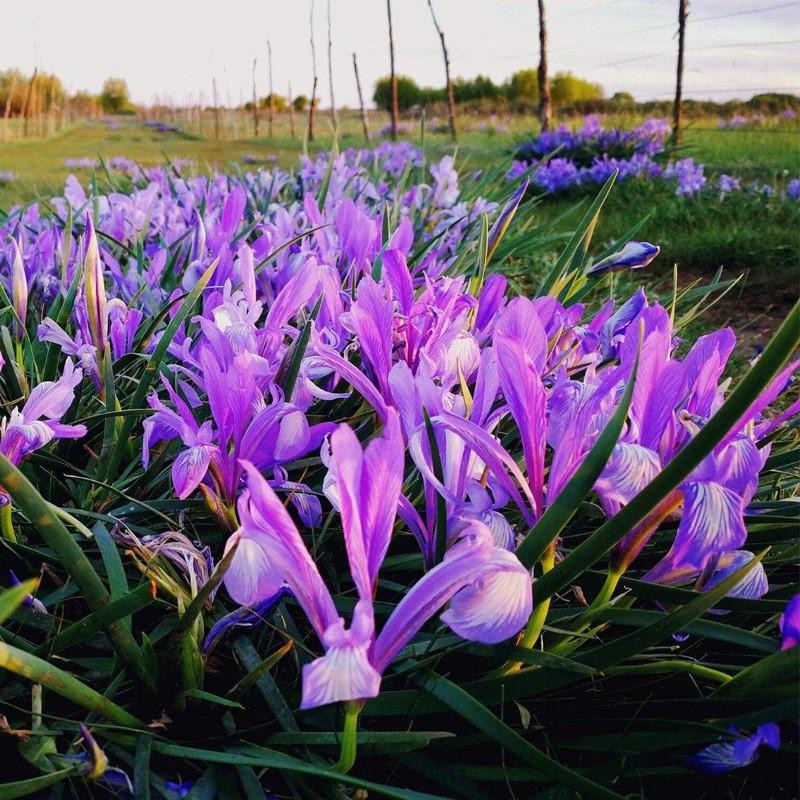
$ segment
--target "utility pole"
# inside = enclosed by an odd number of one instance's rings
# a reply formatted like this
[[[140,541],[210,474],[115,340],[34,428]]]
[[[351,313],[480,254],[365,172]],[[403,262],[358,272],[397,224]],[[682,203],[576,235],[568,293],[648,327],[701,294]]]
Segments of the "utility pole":
[[[440,39],[443,55],[445,69],[446,83],[446,87],[448,102],[449,125],[453,141],[457,139],[457,134],[453,86],[450,75],[450,70],[449,57],[445,41],[444,33],[438,23],[431,0],[428,0],[428,2],[434,26]]]
[[[389,34],[390,56],[390,72],[391,94],[391,139],[396,142],[399,120],[397,80],[395,70],[393,31],[391,11],[391,0],[387,0],[387,7]]]
[[[365,138],[368,142],[370,139],[370,133],[368,119],[365,108],[359,75],[357,61],[356,53],[353,51],[353,63],[359,101],[360,107],[360,114]]]
[[[685,43],[685,33],[686,21],[688,14],[688,0],[679,0],[678,23],[678,53],[676,77],[676,87],[675,98],[673,108],[673,127],[672,129],[673,139],[676,144],[679,140],[681,135],[682,111],[682,89]]]
[[[338,118],[334,96],[334,91],[332,65],[332,42],[331,19],[331,2],[328,0],[327,7],[327,14],[328,58],[329,83],[331,108],[330,107],[331,119],[334,132],[338,131]]]
[[[547,62],[547,36],[544,0],[538,0],[540,57],[538,72],[539,92],[539,118],[542,130],[545,131],[549,129],[551,122],[551,98]]]

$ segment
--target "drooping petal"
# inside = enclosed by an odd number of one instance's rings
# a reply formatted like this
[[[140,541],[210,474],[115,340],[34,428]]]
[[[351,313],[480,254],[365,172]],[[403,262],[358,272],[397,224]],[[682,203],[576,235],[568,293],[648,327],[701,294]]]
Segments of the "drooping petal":
[[[255,539],[267,554],[269,562],[275,565],[275,570],[287,583],[320,637],[328,627],[339,618],[329,591],[325,585],[317,567],[285,507],[259,471],[249,462],[243,461],[242,465],[247,473],[248,490],[239,499],[237,507],[244,534]]]
[[[595,489],[603,500],[611,503],[615,512],[621,506],[626,504],[654,479],[660,471],[661,465],[657,453],[638,444],[622,442],[616,445],[606,466],[595,484]]]
[[[728,597],[736,597],[750,599],[758,599],[764,596],[769,590],[768,578],[762,564],[758,563],[735,587],[728,592]],[[755,557],[752,552],[741,550],[722,554],[719,560],[717,570],[701,589],[705,592],[709,591],[743,567]],[[709,613],[722,614],[727,612],[717,609],[711,609]]]
[[[494,551],[483,576],[456,593],[452,599],[449,608],[439,618],[462,638],[486,644],[498,643],[516,634],[526,623],[530,616],[532,605],[532,582],[530,573],[522,566],[516,556],[505,549],[498,547]]]
[[[414,585],[395,608],[377,638],[374,648],[372,662],[378,671],[382,672],[397,654],[431,617],[458,592],[477,581],[488,581],[478,588],[487,606],[482,613],[477,607],[482,598],[474,593],[467,594],[458,605],[451,616],[453,624],[462,628],[466,634],[480,636],[479,642],[501,634],[508,636],[518,620],[526,621],[531,609],[531,595],[526,593],[519,580],[520,570],[525,571],[529,584],[530,577],[514,555],[495,547],[490,530],[480,523],[475,523],[463,533],[461,540],[447,551],[445,558]],[[514,590],[506,591],[498,581],[488,580],[499,570],[506,579],[513,577]]]

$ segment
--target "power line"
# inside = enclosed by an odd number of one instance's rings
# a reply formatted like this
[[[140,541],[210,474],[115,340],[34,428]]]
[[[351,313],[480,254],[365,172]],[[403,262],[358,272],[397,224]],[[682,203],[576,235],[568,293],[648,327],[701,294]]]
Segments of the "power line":
[[[762,47],[795,44],[800,44],[800,40],[789,40],[766,42],[742,42],[701,46],[690,48],[691,52],[714,49],[726,49],[738,47]],[[592,66],[587,69],[597,69],[616,66],[657,57],[674,54],[674,50],[668,50],[634,57],[614,62],[609,62]]]
[[[763,13],[774,10],[800,6],[800,2],[796,1],[761,8],[744,11],[704,17],[690,18],[690,23],[692,24],[699,22],[736,17],[758,13]],[[650,26],[622,32],[617,34],[617,38],[621,38],[643,32],[674,27],[674,23],[664,23],[658,25]],[[604,36],[576,44],[553,49],[552,52],[560,52],[573,49],[582,48],[597,41],[606,41],[608,37]]]
[[[609,2],[583,9],[554,18],[550,21],[554,22],[560,20],[573,18],[573,17],[603,9],[625,2],[629,2],[629,0],[612,0]]]

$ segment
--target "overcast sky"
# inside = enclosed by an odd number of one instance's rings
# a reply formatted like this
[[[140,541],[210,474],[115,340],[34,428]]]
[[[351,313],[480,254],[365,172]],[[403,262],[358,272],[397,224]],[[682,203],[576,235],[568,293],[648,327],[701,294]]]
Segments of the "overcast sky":
[[[258,57],[258,94],[268,92],[266,42],[272,40],[275,93],[285,94],[290,80],[294,94],[311,94],[309,19],[311,0],[139,0],[119,3],[106,0],[4,0],[0,33],[0,67],[16,66],[30,73],[34,66],[57,73],[72,92],[82,89],[97,92],[108,75],[126,78],[134,102],[151,103],[156,96],[176,102],[210,98],[212,78],[216,75],[223,105],[250,98],[253,58]],[[607,93],[630,91],[639,99],[670,96],[674,79],[677,0],[548,0],[551,72],[567,70],[603,85]],[[800,91],[800,0],[691,0],[687,36],[685,96],[723,100],[769,90]],[[432,0],[449,45],[453,75],[469,77],[482,73],[499,82],[520,68],[535,66],[539,59],[536,0]],[[371,97],[374,81],[389,71],[386,7],[383,0],[332,0],[334,86],[337,104],[354,106],[357,102],[351,54],[357,52],[364,91]],[[441,53],[425,0],[393,0],[397,71],[425,85],[444,85]],[[314,18],[320,93],[324,106],[329,103],[326,32],[327,0],[316,0]]]

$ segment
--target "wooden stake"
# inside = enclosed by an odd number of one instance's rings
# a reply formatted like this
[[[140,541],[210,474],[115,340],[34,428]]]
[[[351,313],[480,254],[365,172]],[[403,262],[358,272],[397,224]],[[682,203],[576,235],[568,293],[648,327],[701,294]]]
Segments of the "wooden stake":
[[[446,85],[448,100],[449,125],[453,141],[457,140],[457,132],[453,86],[450,75],[450,68],[448,51],[446,46],[444,34],[438,23],[431,0],[427,0],[430,10],[434,26],[440,39],[445,67]]]
[[[547,53],[547,39],[546,22],[544,0],[538,0],[540,57],[538,72],[539,92],[539,118],[542,131],[550,129],[552,115],[550,86],[548,76]]]
[[[391,11],[391,0],[387,0],[387,7],[389,34],[390,56],[391,107],[391,139],[396,142],[399,120],[397,80],[395,70],[393,31]]]
[[[214,119],[214,138],[219,141],[220,135],[220,126],[219,113],[218,98],[216,78],[212,78],[213,109]]]
[[[273,84],[273,82],[271,43],[267,41],[268,53],[269,92],[270,92],[268,111],[268,134],[270,139],[273,139],[274,130],[275,98]]]
[[[682,87],[683,75],[686,19],[688,15],[688,0],[679,0],[678,27],[678,55],[676,77],[676,87],[675,98],[673,108],[673,127],[672,132],[675,144],[679,141],[681,135],[682,113]]]
[[[334,94],[332,63],[332,43],[331,20],[331,2],[328,0],[327,7],[327,30],[329,83],[331,108],[330,107],[331,122],[335,133],[338,128],[338,118],[335,101]]]
[[[12,98],[16,89],[16,72],[12,72],[12,76],[8,94],[5,105],[3,125],[2,135],[0,137],[0,141],[5,141],[7,135],[8,123],[10,114]]]
[[[252,91],[253,116],[254,128],[254,134],[256,138],[259,136],[259,112],[256,81],[257,58],[255,58],[253,62]]]
[[[288,93],[287,97],[290,129],[290,135],[292,139],[296,139],[295,124],[294,111],[291,82],[288,83]]]
[[[314,0],[311,0],[310,11],[310,40],[312,56],[313,84],[309,112],[308,135],[308,141],[313,141],[315,137],[316,109],[316,93],[318,78],[317,79],[316,58],[313,23],[314,11]]]
[[[36,80],[37,74],[37,68],[35,68],[32,76],[28,85],[22,113],[23,121],[23,138],[26,138],[28,134],[28,123],[31,100],[32,94]]]
[[[353,56],[353,63],[359,101],[360,109],[360,114],[365,138],[368,142],[370,139],[370,133],[368,119],[365,108],[358,70],[356,53],[354,51]]]

